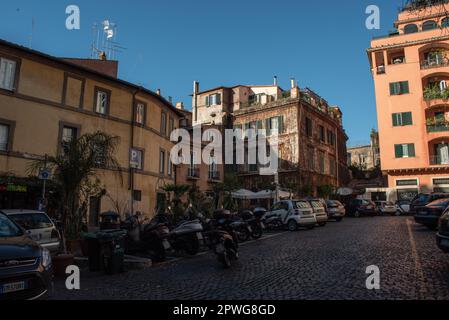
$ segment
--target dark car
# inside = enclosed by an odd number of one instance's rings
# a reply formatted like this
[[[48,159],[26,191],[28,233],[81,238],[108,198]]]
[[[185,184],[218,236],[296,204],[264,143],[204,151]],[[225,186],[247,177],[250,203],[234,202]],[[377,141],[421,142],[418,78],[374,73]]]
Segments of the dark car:
[[[449,253],[449,210],[446,210],[446,211],[440,219],[439,222],[439,226],[437,236],[437,244],[440,249],[445,253]]]
[[[366,216],[373,216],[378,215],[378,211],[374,202],[370,200],[362,199],[351,199],[347,205],[346,211],[349,216],[357,217]]]
[[[449,206],[449,198],[444,198],[446,199],[441,199],[434,201],[430,203],[424,207],[419,208],[415,215],[415,220],[416,222],[425,226],[432,230],[436,230],[440,218]]]
[[[434,201],[441,199],[449,198],[449,194],[445,193],[420,193],[411,201],[410,208],[410,214],[415,214],[422,208]]]
[[[26,235],[23,229],[5,215],[0,213],[0,300],[14,300],[12,299],[28,300],[37,299],[47,295],[52,287],[52,264],[50,252],[40,246]]]

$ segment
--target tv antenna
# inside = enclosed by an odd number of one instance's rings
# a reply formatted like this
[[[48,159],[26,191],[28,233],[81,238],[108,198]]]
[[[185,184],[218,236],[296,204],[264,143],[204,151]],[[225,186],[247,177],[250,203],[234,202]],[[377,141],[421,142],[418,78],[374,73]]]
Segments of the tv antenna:
[[[97,58],[99,54],[104,52],[109,60],[116,60],[118,53],[122,52],[127,49],[123,47],[117,42],[117,30],[118,32],[117,24],[109,20],[105,20],[100,23],[94,23],[92,30],[93,34],[93,37],[91,49],[91,58],[93,59]]]

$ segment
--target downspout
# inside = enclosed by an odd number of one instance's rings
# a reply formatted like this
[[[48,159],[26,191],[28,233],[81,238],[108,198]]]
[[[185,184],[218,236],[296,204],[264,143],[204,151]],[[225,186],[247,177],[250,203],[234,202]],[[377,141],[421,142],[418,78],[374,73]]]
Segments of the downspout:
[[[136,95],[139,91],[139,89],[133,92],[132,104],[132,108],[131,131],[130,148],[128,157],[130,157],[132,147],[133,149],[134,147],[134,135],[135,115],[136,99]],[[131,216],[135,215],[134,214],[134,168],[131,167],[130,162],[129,165],[129,181],[130,199],[131,207],[130,205]]]
[[[338,132],[338,128],[335,128],[335,132],[336,148],[336,163],[337,167],[336,170],[337,188],[341,187],[340,186],[339,180],[339,170],[340,166],[339,159],[339,143]]]

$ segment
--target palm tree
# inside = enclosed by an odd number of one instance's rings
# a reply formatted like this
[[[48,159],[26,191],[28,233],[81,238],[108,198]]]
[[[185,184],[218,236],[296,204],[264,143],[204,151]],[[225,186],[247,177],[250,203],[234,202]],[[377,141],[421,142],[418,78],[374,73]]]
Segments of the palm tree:
[[[68,239],[77,239],[82,229],[83,209],[86,210],[86,204],[90,196],[104,194],[104,189],[102,189],[97,174],[98,169],[109,169],[120,176],[120,181],[122,181],[119,164],[115,157],[115,152],[119,142],[119,137],[112,136],[99,131],[98,132],[86,134],[76,139],[62,143],[62,150],[55,156],[47,156],[43,159],[34,160],[29,167],[29,172],[34,175],[43,168],[47,168],[53,172],[53,178],[61,187],[62,221],[63,235]]]

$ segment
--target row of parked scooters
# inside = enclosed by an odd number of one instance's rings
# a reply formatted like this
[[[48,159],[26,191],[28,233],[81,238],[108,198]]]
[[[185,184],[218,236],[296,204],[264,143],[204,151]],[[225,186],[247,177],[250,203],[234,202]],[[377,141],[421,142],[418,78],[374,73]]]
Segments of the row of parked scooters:
[[[160,262],[165,260],[168,252],[184,252],[190,255],[196,255],[203,245],[214,251],[219,261],[226,268],[230,268],[232,260],[238,259],[238,243],[250,240],[262,238],[264,227],[262,219],[266,212],[263,208],[252,211],[246,210],[234,215],[229,210],[218,210],[214,212],[213,219],[207,219],[201,213],[194,219],[187,218],[179,223],[175,224],[171,223],[171,214],[158,214],[148,223],[141,223],[139,215],[129,216],[121,225],[121,229],[126,230],[127,234],[125,246],[127,253],[131,254],[142,253],[149,253],[153,260]]]

